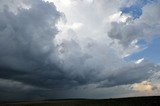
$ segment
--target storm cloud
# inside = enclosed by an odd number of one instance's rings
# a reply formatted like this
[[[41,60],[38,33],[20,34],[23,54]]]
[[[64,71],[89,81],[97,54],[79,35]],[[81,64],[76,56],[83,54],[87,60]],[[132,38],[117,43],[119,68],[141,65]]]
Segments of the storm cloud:
[[[131,50],[132,47],[125,49],[122,46],[130,45],[133,40],[145,35],[141,30],[142,24],[138,21],[132,23],[130,15],[118,15],[119,21],[113,22],[116,18],[113,14],[120,13],[120,8],[125,5],[130,6],[134,1],[113,1],[108,4],[108,1],[102,0],[101,2],[97,1],[83,1],[79,0],[75,1],[69,0],[67,2],[55,0],[54,3],[40,0],[1,0],[0,3],[0,96],[0,100],[30,100],[37,99],[60,98],[74,97],[73,95],[80,91],[77,91],[70,94],[71,90],[83,86],[88,86],[91,84],[95,84],[97,88],[106,88],[137,83],[148,79],[160,69],[160,68],[153,63],[147,60],[141,61],[137,65],[135,61],[124,61],[123,55],[134,53],[137,50]],[[117,44],[112,44],[114,39],[118,40],[121,45]],[[148,17],[146,11],[146,15],[142,15],[142,19],[138,19],[144,21],[143,17]],[[138,27],[135,25],[135,23],[138,23]],[[159,27],[157,24],[157,30]],[[147,21],[142,23],[147,23]],[[130,24],[126,23],[130,22]]]

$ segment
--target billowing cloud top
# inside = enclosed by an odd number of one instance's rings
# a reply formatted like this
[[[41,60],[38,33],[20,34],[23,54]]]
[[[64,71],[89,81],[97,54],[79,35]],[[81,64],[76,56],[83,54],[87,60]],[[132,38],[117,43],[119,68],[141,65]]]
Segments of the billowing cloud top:
[[[57,98],[78,97],[82,97],[82,95],[78,93],[83,86],[86,90],[93,89],[101,89],[103,88],[108,89],[111,87],[126,85],[125,86],[132,84],[133,88],[139,91],[139,85],[133,84],[151,79],[159,70],[159,66],[152,62],[144,58],[136,61],[131,60],[127,61],[124,58],[131,55],[134,53],[144,50],[145,48],[139,46],[137,42],[142,39],[149,43],[151,38],[155,35],[159,35],[160,20],[158,12],[160,9],[160,3],[150,3],[142,7],[143,14],[139,18],[135,19],[131,14],[122,12],[120,8],[129,7],[135,4],[137,1],[129,0],[100,0],[49,0],[44,1],[40,0],[1,0],[0,3],[0,96],[0,100],[19,100]],[[77,90],[69,94],[67,93],[76,88]],[[94,88],[90,87],[95,84]]]

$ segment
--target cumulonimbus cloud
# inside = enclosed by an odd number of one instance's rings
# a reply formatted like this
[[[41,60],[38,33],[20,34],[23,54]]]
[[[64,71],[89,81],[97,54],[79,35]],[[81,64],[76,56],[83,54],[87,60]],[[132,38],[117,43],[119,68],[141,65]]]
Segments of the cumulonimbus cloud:
[[[37,90],[39,94],[41,91],[45,92],[45,90],[50,92],[54,89],[66,89],[89,84],[97,84],[98,87],[110,87],[131,84],[148,79],[152,74],[149,70],[156,72],[159,67],[155,66],[152,62],[146,61],[136,64],[133,62],[126,62],[122,57],[121,51],[129,52],[130,47],[125,50],[117,44],[112,45],[113,39],[117,39],[123,46],[130,44],[133,40],[138,38],[140,34],[139,27],[135,27],[135,22],[128,26],[121,21],[127,19],[127,16],[123,19],[113,23],[113,15],[120,12],[119,8],[125,5],[131,5],[132,2],[125,1],[127,2],[111,1],[113,2],[102,0],[101,2],[97,1],[84,1],[78,0],[64,5],[64,1],[55,0],[54,3],[47,2],[40,0],[33,1],[31,0],[1,0],[0,3],[0,74],[1,82],[5,82],[6,84],[0,82],[0,88],[4,89],[8,85],[15,89],[20,88],[27,88],[26,93]],[[15,82],[15,87],[10,83]],[[2,95],[9,95],[4,93],[0,92]],[[130,34],[134,34],[131,38]],[[121,17],[120,13],[118,16]],[[136,34],[134,31],[135,28]],[[19,92],[20,95],[22,92]]]

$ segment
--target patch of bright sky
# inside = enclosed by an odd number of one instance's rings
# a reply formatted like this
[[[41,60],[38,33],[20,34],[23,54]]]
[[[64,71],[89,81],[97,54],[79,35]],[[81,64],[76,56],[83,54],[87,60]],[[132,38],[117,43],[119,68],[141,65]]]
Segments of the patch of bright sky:
[[[133,60],[137,60],[141,58],[144,58],[153,62],[157,64],[159,64],[160,62],[160,37],[155,37],[148,45],[148,47],[142,51],[135,53],[130,56],[129,56],[124,59],[128,61]],[[139,45],[143,45],[147,42],[143,41],[145,40],[141,40],[137,43],[139,43]]]

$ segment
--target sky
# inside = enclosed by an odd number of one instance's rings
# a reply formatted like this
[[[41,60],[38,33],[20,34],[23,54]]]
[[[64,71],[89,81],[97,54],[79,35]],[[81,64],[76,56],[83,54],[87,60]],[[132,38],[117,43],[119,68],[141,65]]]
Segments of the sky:
[[[141,96],[160,95],[160,46],[160,1],[156,0],[0,0],[0,101],[34,100],[55,99],[78,98],[102,99],[107,98],[115,98]]]

